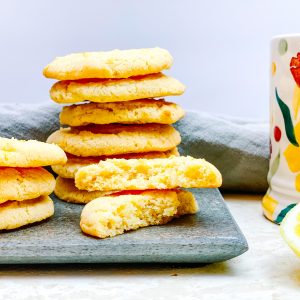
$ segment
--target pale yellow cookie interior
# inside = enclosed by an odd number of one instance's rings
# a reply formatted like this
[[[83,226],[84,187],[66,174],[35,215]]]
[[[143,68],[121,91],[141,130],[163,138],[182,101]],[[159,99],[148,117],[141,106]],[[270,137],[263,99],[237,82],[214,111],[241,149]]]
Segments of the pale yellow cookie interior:
[[[9,230],[17,228],[33,223],[41,221],[50,217],[54,214],[54,206],[53,202],[49,196],[40,196],[39,198],[23,201],[10,201],[0,204],[0,230]]]
[[[48,195],[52,193],[54,189],[55,185],[55,180],[52,174],[46,170],[40,167],[32,168],[22,168],[0,167],[0,203],[3,203],[9,200],[23,201],[24,200],[36,198],[43,195]]]
[[[52,169],[55,173],[64,178],[74,178],[76,173],[79,169],[79,168],[93,164],[98,163],[102,160],[114,158],[134,159],[143,158],[164,158],[172,156],[179,156],[179,153],[176,147],[166,152],[155,152],[137,153],[133,153],[111,156],[89,157],[83,157],[75,156],[67,153],[68,160],[66,164],[62,165],[52,165]]]
[[[139,99],[150,98],[156,98],[168,96],[175,96],[183,94],[185,90],[185,86],[181,82],[176,79],[161,73],[147,75],[122,79],[86,79],[74,81],[60,81],[55,83],[50,90],[50,96],[52,100],[58,103],[75,103],[84,101],[99,102],[105,103],[108,102],[121,102]]]
[[[159,48],[149,48],[147,49],[114,50],[103,52],[94,52],[74,53],[62,57],[58,57],[44,68],[43,73],[45,77],[61,80],[70,80],[86,78],[125,78],[133,76],[157,73],[165,69],[169,69],[172,64],[173,58],[167,50]]]
[[[80,225],[83,232],[101,238],[112,237],[125,232],[125,231],[139,229],[137,228],[153,225],[160,225],[168,222],[181,214],[195,213],[198,207],[194,196],[185,197],[185,205],[178,210],[181,204],[176,191],[157,191],[146,191],[138,195],[109,196],[98,198],[88,203],[82,211]],[[192,211],[184,210],[192,207]],[[191,202],[189,205],[187,202],[188,198]]]
[[[143,99],[141,100],[137,100],[121,102],[101,103],[89,103],[69,106],[65,106],[60,114],[60,123],[72,126],[82,126],[90,124],[109,124],[113,123],[132,124],[144,124],[149,123],[170,124],[174,123],[184,116],[184,111],[180,106],[174,103],[163,101],[165,100]]]
[[[180,189],[175,192],[177,192],[177,196],[180,203],[177,209],[177,216],[180,216],[188,214],[194,214],[198,212],[199,210],[198,202],[197,201],[194,196],[191,192],[184,190]]]
[[[216,188],[220,186],[222,182],[222,178],[220,172],[211,164],[203,159],[197,159],[184,156],[158,159],[133,159],[129,160],[121,159],[111,159],[102,161],[97,164],[90,165],[79,169],[75,176],[75,183],[77,188],[92,191],[97,190],[104,191],[108,191],[113,189],[118,190],[135,190],[158,189],[170,189],[179,187],[188,188]]]
[[[98,125],[67,128],[63,128],[51,134],[46,142],[57,144],[66,152],[77,156],[81,156],[85,157],[90,156],[115,155],[133,153],[140,153],[158,151],[167,151],[177,146],[181,140],[179,133],[170,125],[155,124],[133,125],[109,124],[111,125]]]

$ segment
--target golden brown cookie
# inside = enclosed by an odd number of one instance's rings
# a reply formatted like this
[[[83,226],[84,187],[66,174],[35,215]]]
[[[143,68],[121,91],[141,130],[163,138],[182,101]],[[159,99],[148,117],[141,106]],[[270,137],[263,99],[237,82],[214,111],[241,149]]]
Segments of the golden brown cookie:
[[[125,78],[133,76],[157,73],[165,69],[169,69],[172,66],[173,58],[167,50],[159,48],[150,48],[148,49],[114,50],[103,52],[94,52],[74,53],[62,57],[58,57],[44,68],[43,73],[45,77],[61,80],[70,80],[86,78]]]
[[[184,111],[180,106],[174,103],[164,101],[164,100],[143,99],[141,100],[137,100],[122,102],[100,103],[89,103],[77,105],[65,106],[60,114],[60,123],[72,126],[82,126],[90,124],[109,124],[113,123],[132,124],[144,124],[149,123],[170,124],[174,123],[184,116]]]
[[[52,174],[51,174],[46,170],[40,167],[32,168],[22,168],[0,167],[0,203],[3,203],[9,200],[23,201],[24,200],[33,199],[43,195],[48,195],[52,193],[54,189],[55,185],[55,180]]]
[[[39,198],[23,201],[10,201],[0,204],[0,230],[8,230],[18,228],[22,226],[41,221],[50,217],[54,214],[54,207],[53,202],[49,196],[40,196]]]
[[[161,73],[135,77],[123,79],[87,79],[75,81],[61,81],[54,84],[50,91],[50,96],[52,100],[58,103],[75,103],[88,100],[92,102],[116,102],[133,100],[147,98],[151,98],[180,95],[185,91],[185,86],[176,79],[165,75]]]
[[[56,165],[52,166],[53,171],[63,178],[74,178],[76,173],[79,168],[92,164],[98,163],[102,160],[114,158],[134,159],[139,158],[164,158],[172,156],[179,156],[179,153],[176,147],[170,150],[165,152],[157,152],[135,153],[127,154],[111,156],[89,157],[80,157],[69,154],[67,154],[68,160],[66,164],[62,165]]]
[[[67,158],[64,152],[61,148],[56,145],[52,145],[34,140],[27,140],[29,141],[22,140],[3,138],[0,137],[0,166],[15,167],[37,167],[58,164],[63,164],[67,162]]]
[[[90,235],[101,238],[112,237],[124,233],[125,231],[139,229],[137,228],[153,225],[159,225],[167,223],[175,217],[185,214],[195,213],[198,208],[195,198],[191,195],[185,195],[184,203],[181,207],[180,200],[176,191],[161,191],[155,190],[153,191],[146,191],[140,194],[101,197],[91,201],[84,208],[82,212],[80,224],[82,231]]]
[[[222,178],[220,172],[211,164],[203,159],[197,159],[190,157],[174,157],[158,159],[133,159],[129,160],[121,159],[110,159],[102,161],[97,164],[90,165],[79,169],[75,176],[75,183],[77,188],[92,191],[128,190],[165,189],[171,189],[179,187],[188,188],[216,188],[220,186],[222,182]]]
[[[108,195],[112,193],[113,192],[105,192],[95,191],[91,192],[77,189],[74,182],[74,179],[69,179],[58,176],[56,179],[56,184],[54,192],[57,197],[62,200],[68,202],[80,204],[85,204],[96,198]]]
[[[46,142],[59,145],[64,151],[77,156],[92,156],[113,155],[133,153],[139,153],[157,151],[167,151],[177,146],[181,140],[179,133],[170,125],[151,124],[137,125],[131,125],[112,124],[108,125],[99,125],[76,127],[61,129],[51,134]]]

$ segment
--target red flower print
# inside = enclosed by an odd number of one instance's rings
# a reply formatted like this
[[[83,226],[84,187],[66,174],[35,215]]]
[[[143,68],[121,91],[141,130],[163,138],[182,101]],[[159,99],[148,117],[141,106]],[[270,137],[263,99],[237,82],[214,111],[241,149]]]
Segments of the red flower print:
[[[293,76],[295,81],[300,88],[300,53],[297,53],[297,57],[292,57],[292,58],[290,62],[290,70]]]

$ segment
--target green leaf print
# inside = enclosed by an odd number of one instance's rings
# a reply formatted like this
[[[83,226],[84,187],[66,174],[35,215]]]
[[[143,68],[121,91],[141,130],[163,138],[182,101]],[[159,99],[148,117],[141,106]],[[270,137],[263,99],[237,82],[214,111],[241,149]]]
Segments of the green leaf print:
[[[280,224],[286,215],[292,208],[296,206],[296,203],[293,203],[289,205],[284,209],[282,210],[281,211],[274,222],[278,224]]]
[[[280,152],[279,150],[278,154],[273,161],[269,169],[268,176],[267,178],[269,185],[272,178],[277,171],[279,167],[280,159]]]
[[[297,147],[299,147],[299,145],[296,139],[295,135],[294,128],[291,116],[289,107],[281,100],[278,94],[277,89],[278,88],[275,88],[275,92],[277,101],[282,113],[284,119],[285,127],[286,134],[288,139],[289,139],[290,143]]]

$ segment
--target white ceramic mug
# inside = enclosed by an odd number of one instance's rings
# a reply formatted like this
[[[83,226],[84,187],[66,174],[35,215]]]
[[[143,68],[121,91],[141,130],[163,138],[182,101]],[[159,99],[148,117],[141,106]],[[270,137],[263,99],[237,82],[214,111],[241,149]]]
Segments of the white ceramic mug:
[[[263,210],[266,217],[279,225],[287,212],[300,201],[300,34],[298,35],[289,35],[277,36],[272,39],[271,46],[270,102],[270,164],[268,176],[269,189],[263,199]]]

